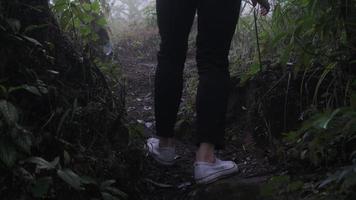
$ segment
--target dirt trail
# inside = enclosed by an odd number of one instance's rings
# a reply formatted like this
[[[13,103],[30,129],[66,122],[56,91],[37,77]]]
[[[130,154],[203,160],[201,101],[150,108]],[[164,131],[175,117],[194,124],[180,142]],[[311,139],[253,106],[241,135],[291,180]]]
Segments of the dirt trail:
[[[145,164],[144,173],[147,177],[144,178],[146,184],[145,199],[155,200],[172,199],[200,199],[194,196],[199,194],[198,189],[200,187],[195,186],[192,175],[193,173],[193,165],[196,146],[191,142],[193,126],[189,126],[186,130],[188,137],[179,137],[177,144],[177,152],[180,157],[176,165],[169,167],[160,166],[154,161],[148,158]],[[154,73],[156,66],[155,60],[150,58],[142,59],[137,59],[137,57],[130,57],[126,56],[120,60],[123,65],[123,70],[125,74],[127,95],[126,96],[126,106],[129,120],[131,124],[142,126],[147,137],[154,134],[154,124],[153,95]],[[223,159],[232,159],[238,163],[240,168],[240,172],[236,177],[240,178],[245,177],[257,177],[265,177],[265,175],[274,170],[264,158],[256,156],[255,152],[249,152],[244,150],[239,138],[228,140],[226,150],[219,152],[218,156]],[[188,58],[186,69],[186,78],[189,78],[195,71],[195,67],[194,60]],[[186,103],[186,92],[184,92],[183,97],[182,108]],[[235,128],[229,128],[228,132],[235,132],[239,127],[231,126]],[[235,184],[237,180],[233,179],[231,181]]]

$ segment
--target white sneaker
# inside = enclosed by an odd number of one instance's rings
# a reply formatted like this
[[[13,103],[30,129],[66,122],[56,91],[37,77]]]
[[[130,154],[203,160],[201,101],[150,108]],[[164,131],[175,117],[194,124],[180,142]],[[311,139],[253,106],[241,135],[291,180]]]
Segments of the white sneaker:
[[[211,183],[217,180],[228,176],[238,172],[238,167],[236,163],[232,161],[222,161],[216,158],[215,163],[203,162],[195,162],[194,165],[194,177],[197,184],[206,184]]]
[[[147,141],[148,152],[150,156],[151,156],[158,162],[163,165],[173,165],[175,162],[176,155],[174,147],[159,147],[159,139],[155,138],[149,138]]]

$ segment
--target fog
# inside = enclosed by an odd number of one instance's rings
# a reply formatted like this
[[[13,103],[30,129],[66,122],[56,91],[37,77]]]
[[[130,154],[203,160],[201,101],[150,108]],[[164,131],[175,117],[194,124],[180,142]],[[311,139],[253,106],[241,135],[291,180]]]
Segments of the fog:
[[[107,4],[107,6],[110,10],[111,18],[117,20],[123,20],[126,22],[131,22],[139,20],[143,19],[142,18],[144,13],[144,9],[155,2],[154,0],[106,0]]]
[[[147,7],[151,7],[150,9],[154,11],[155,0],[101,0],[101,1],[106,3],[106,6],[110,12],[110,19],[113,20],[121,20],[122,23],[128,23],[137,22],[148,16],[145,16]],[[250,15],[252,11],[253,10],[251,5],[250,4],[250,0],[242,0],[241,11],[241,15]],[[271,1],[272,5],[274,1],[274,0]]]

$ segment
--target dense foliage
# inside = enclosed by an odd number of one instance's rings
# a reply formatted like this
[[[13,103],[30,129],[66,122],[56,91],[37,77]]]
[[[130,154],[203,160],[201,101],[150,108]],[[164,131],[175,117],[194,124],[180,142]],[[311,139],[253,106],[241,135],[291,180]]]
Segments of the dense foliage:
[[[128,196],[117,188],[116,174],[108,173],[105,169],[114,167],[123,173],[127,172],[125,155],[120,154],[125,151],[129,151],[127,139],[129,134],[127,129],[123,124],[123,108],[124,102],[121,97],[120,91],[114,94],[105,76],[99,69],[96,61],[104,59],[101,53],[95,48],[100,48],[98,41],[103,40],[93,27],[102,27],[106,22],[100,15],[100,4],[84,4],[72,1],[58,1],[51,5],[46,1],[0,1],[0,73],[0,162],[1,186],[0,199],[64,199],[68,198],[89,199],[124,199]],[[71,27],[71,22],[75,22],[76,26]],[[56,19],[50,9],[55,11]],[[125,187],[129,182],[125,181]]]
[[[270,19],[263,20],[260,24],[262,31],[261,36],[264,59],[285,67],[288,79],[286,95],[288,96],[288,88],[292,81],[299,83],[298,100],[289,99],[289,101],[297,101],[301,125],[299,129],[284,134],[284,138],[279,148],[281,156],[291,170],[290,176],[275,177],[271,182],[269,194],[274,195],[276,191],[281,194],[283,199],[291,193],[298,191],[298,199],[354,199],[356,183],[356,161],[355,157],[356,143],[356,112],[355,108],[356,100],[355,57],[356,53],[354,40],[356,1],[331,0],[327,1],[311,0],[303,1],[277,1],[273,14]],[[292,176],[298,168],[313,175],[298,177]]]

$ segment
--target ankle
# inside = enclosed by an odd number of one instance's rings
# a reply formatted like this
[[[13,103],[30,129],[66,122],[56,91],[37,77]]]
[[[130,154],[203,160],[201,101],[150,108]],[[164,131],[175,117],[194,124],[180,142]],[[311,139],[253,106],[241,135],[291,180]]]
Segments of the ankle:
[[[175,142],[173,138],[166,138],[160,137],[159,140],[159,147],[175,147]]]
[[[205,143],[201,143],[199,148],[197,152],[196,153],[196,161],[199,162],[205,162],[214,163],[215,161],[215,156],[214,151],[215,149],[213,144]]]

